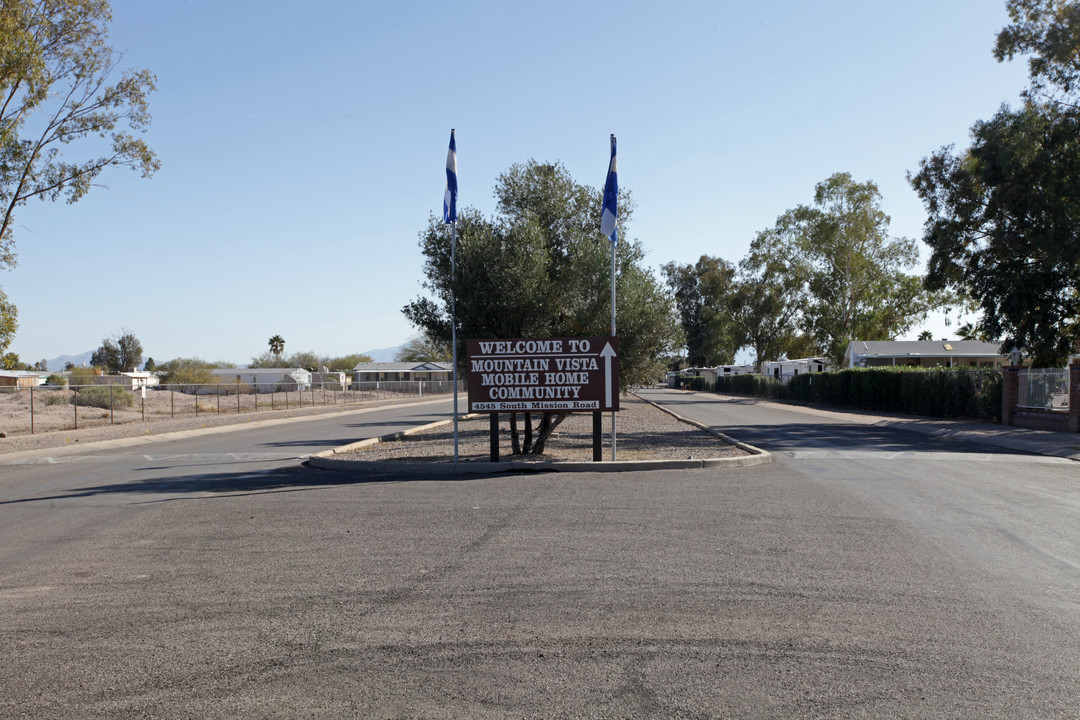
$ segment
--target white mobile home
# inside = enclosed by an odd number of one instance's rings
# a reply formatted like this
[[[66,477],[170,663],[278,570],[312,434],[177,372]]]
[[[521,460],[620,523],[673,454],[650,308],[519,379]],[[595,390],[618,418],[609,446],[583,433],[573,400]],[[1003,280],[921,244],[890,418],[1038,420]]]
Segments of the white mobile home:
[[[241,385],[243,392],[255,391],[262,393],[285,391],[308,390],[311,386],[311,372],[301,368],[221,368],[210,371],[221,385],[220,392],[229,392],[228,385]],[[219,392],[216,388],[209,388],[202,391],[208,393]]]
[[[934,341],[854,341],[849,344],[846,360],[848,367],[906,366],[927,368],[938,367],[958,367],[997,368],[1003,366],[1007,358],[1000,350],[1001,343],[970,340],[943,340]]]

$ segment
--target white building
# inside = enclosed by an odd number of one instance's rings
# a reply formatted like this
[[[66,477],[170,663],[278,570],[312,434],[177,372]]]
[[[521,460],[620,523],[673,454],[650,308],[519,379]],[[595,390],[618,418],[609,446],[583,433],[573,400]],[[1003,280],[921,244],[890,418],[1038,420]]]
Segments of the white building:
[[[243,385],[245,392],[253,390],[262,393],[286,391],[307,390],[311,388],[311,372],[301,368],[219,368],[210,371],[221,385]],[[211,387],[202,391],[208,393],[216,392]],[[227,391],[222,386],[221,391]]]
[[[969,340],[951,340],[943,339],[934,341],[869,341],[855,340],[849,344],[846,361],[848,367],[908,366],[925,368],[938,367],[964,367],[987,368],[1001,367],[1007,358],[1000,352],[1000,343]]]
[[[354,383],[386,382],[429,381],[452,381],[453,369],[452,363],[438,362],[360,362],[354,368]]]

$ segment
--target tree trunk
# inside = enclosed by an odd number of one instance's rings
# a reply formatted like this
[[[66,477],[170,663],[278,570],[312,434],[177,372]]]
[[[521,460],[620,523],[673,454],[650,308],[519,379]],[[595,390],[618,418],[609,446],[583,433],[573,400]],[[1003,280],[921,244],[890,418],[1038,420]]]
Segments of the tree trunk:
[[[533,450],[533,434],[532,417],[530,413],[524,413],[525,425],[525,435],[522,447],[522,454],[530,454]]]
[[[520,439],[518,434],[517,419],[517,413],[509,413],[511,444],[511,455],[521,455]]]
[[[559,413],[545,413],[541,422],[537,439],[533,449],[532,454],[538,455],[543,454],[547,442],[552,432],[570,415],[569,411]]]

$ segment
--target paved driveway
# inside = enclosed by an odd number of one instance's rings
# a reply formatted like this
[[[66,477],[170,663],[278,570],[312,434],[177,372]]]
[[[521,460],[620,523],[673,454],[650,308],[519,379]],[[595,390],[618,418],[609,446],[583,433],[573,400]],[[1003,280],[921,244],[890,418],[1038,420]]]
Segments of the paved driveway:
[[[467,479],[370,476],[286,466],[251,473],[239,468],[158,468],[94,493],[27,493],[0,501],[0,540],[7,549],[0,564],[0,717],[489,717],[825,717],[1072,718],[1080,702],[1079,554],[1074,531],[1080,510],[1073,465],[1006,455],[991,463],[946,453],[943,459],[801,458],[786,453],[771,465],[740,469],[611,474],[527,474]],[[22,516],[17,533],[4,518]]]

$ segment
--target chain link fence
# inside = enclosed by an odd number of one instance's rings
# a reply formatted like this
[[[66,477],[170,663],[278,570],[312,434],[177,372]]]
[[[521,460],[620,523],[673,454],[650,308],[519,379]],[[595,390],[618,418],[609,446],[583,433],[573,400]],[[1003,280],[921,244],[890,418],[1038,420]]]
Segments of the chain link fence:
[[[260,391],[257,386],[239,383],[191,384],[162,385],[131,390],[118,385],[43,386],[32,388],[0,388],[0,432],[8,435],[31,434],[136,422],[151,423],[157,421],[242,414],[268,414],[278,411],[310,408],[343,409],[350,405],[405,402],[453,393],[453,381],[362,382],[345,385],[328,380],[306,388],[284,387],[271,392]],[[464,383],[459,391],[464,393]]]

